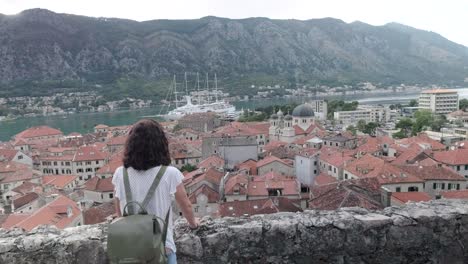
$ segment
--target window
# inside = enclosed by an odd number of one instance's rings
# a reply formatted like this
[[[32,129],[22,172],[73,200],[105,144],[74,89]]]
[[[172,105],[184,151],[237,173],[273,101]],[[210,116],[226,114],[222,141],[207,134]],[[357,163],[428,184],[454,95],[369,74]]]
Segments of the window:
[[[317,174],[317,170],[314,170],[314,174]]]
[[[67,166],[70,166],[70,162],[65,162],[66,167]]]
[[[457,184],[456,189],[459,190],[460,190],[460,184]]]
[[[468,165],[465,165],[465,170],[468,170]]]
[[[195,207],[194,208],[194,212],[198,212],[198,206],[197,206]]]
[[[338,143],[336,143],[335,144],[338,148]]]
[[[329,172],[330,171],[332,170],[332,169],[330,165],[328,167]]]
[[[450,183],[449,182],[447,188],[448,186],[448,190],[451,190],[452,188],[452,184]]]
[[[52,163],[56,166],[57,166],[57,162]]]
[[[99,161],[96,161],[96,164],[99,164]]]
[[[112,199],[113,197],[113,193],[109,193],[109,198]]]
[[[105,176],[101,176],[101,179],[105,179]]]
[[[336,173],[336,168],[333,168],[334,173]]]
[[[314,161],[314,165],[317,165],[317,161]]]
[[[408,192],[418,192],[418,190],[419,188],[415,186],[410,186],[412,187],[408,187]]]
[[[20,155],[18,156],[18,160],[20,160],[24,158],[22,157],[24,156]]]
[[[396,192],[401,192],[401,187],[396,187]]]
[[[83,180],[83,177],[81,176],[80,175],[79,180]]]
[[[434,190],[437,189],[437,184],[435,183],[433,183],[433,188]]]
[[[457,171],[460,171],[460,165],[457,166]]]
[[[87,161],[86,164],[87,165],[91,165],[91,161]]]

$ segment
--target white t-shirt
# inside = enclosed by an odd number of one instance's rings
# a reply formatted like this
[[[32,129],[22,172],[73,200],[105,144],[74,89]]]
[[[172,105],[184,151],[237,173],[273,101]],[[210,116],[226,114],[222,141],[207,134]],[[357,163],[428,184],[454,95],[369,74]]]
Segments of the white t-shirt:
[[[184,178],[182,173],[176,168],[169,165],[161,180],[155,192],[146,209],[148,214],[152,214],[164,219],[169,209],[177,187],[181,183]],[[143,171],[138,171],[130,167],[127,169],[129,178],[130,187],[132,195],[132,199],[141,203],[144,199],[160,168],[160,166]],[[123,178],[123,165],[115,170],[115,172],[112,180],[115,190],[115,195],[120,201],[120,207],[122,215],[124,207],[127,203]],[[170,213],[166,243],[166,247],[170,248],[175,253],[176,249],[173,237],[173,227],[172,213]],[[138,208],[138,206],[134,206],[134,208]]]

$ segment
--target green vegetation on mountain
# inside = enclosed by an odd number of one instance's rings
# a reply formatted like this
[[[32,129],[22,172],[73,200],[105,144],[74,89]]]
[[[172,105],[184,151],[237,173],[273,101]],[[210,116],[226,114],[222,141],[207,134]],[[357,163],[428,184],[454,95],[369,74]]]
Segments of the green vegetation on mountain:
[[[235,95],[253,94],[257,91],[250,85],[281,85],[288,88],[300,85],[322,85],[334,86],[369,81],[385,85],[402,84],[435,84],[462,85],[467,77],[468,59],[468,48],[450,41],[437,34],[393,23],[382,26],[373,26],[360,22],[348,23],[332,18],[305,20],[276,20],[264,18],[232,19],[212,17],[190,20],[157,20],[141,22],[121,19],[95,18],[54,13],[44,9],[32,9],[13,16],[2,16],[0,23],[0,96],[41,95],[67,91],[84,91],[95,90],[110,98],[125,96],[153,99],[163,99],[174,74],[178,74],[180,83],[184,72],[189,72],[190,86],[194,87],[195,72],[217,74],[220,86]]]

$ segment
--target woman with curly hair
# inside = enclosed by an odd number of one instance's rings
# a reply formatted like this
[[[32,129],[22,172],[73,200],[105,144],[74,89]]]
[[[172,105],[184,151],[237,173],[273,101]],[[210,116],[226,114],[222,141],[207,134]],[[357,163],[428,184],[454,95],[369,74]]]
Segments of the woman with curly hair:
[[[119,217],[123,214],[122,210],[127,203],[126,198],[124,184],[124,172],[126,171],[129,181],[130,189],[134,200],[139,201],[143,200],[155,178],[162,166],[167,166],[165,171],[153,196],[148,204],[146,209],[148,213],[164,219],[171,206],[172,197],[175,196],[175,199],[189,224],[193,229],[198,227],[198,221],[194,216],[190,202],[188,198],[182,181],[184,177],[177,168],[170,166],[171,161],[169,150],[168,141],[161,125],[156,121],[149,119],[144,119],[133,125],[126,140],[124,152],[123,165],[115,171],[112,182],[114,185],[116,201],[116,212]],[[168,263],[176,263],[176,249],[173,237],[173,228],[172,213],[170,213],[166,242],[166,251],[168,259]]]

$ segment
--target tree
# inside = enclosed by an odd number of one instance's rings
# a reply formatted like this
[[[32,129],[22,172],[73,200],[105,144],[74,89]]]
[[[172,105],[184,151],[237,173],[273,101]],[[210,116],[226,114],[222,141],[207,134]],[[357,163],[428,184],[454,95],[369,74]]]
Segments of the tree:
[[[370,135],[375,136],[376,129],[378,126],[378,124],[373,122],[369,122],[369,123],[365,125],[365,128],[363,132]]]
[[[366,128],[366,121],[364,120],[359,120],[357,123],[357,129],[362,132],[364,132],[364,131]]]
[[[181,167],[181,171],[184,171],[191,172],[197,169],[198,168],[194,165],[188,163]]]
[[[405,119],[401,119],[396,125],[396,129],[397,128],[401,130],[393,135],[398,134],[398,138],[403,138],[407,137],[411,135],[413,125],[413,121],[409,118],[403,118]]]
[[[393,138],[400,139],[405,138],[408,136],[402,131],[404,130],[401,130],[395,133],[392,134]]]
[[[445,115],[439,115],[435,117],[431,125],[431,129],[434,131],[435,131],[439,132],[444,126],[447,122],[447,119]]]
[[[414,99],[411,99],[409,103],[409,106],[412,107],[418,106],[418,101]]]
[[[467,111],[468,109],[468,99],[461,99],[459,102],[459,109],[465,111]]]
[[[356,135],[357,131],[356,127],[353,125],[351,125],[347,127],[346,130],[350,132],[354,135]]]
[[[434,120],[433,116],[431,112],[427,110],[420,110],[415,112],[414,116],[415,118],[415,122],[413,123],[412,134],[412,135],[416,135],[427,127],[431,126]]]

